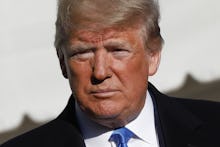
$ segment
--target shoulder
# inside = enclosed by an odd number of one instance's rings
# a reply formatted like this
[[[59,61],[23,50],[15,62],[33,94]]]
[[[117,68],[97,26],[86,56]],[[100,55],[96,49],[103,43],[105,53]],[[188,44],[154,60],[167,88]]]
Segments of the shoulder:
[[[174,145],[172,146],[181,146],[180,144],[187,143],[191,143],[197,146],[208,146],[212,145],[216,147],[216,146],[220,146],[219,138],[220,126],[220,102],[215,102],[200,100],[195,100],[183,98],[170,97],[159,92],[154,86],[150,84],[149,87],[149,91],[152,96],[153,101],[156,108],[161,127],[163,131],[166,140]]]
[[[78,147],[85,147],[84,142],[81,134],[78,128],[77,122],[74,110],[75,102],[76,101],[72,98],[71,97],[66,107],[60,115],[55,119],[48,123],[30,131],[11,140],[1,145],[0,147],[30,147],[51,147],[49,146],[58,147],[67,147],[71,146]]]
[[[78,144],[76,143],[82,144],[81,139],[82,141],[81,136],[76,127],[64,121],[57,119],[54,120],[46,124],[28,132],[17,137],[1,145],[0,147],[15,147],[19,146],[26,147],[45,147],[52,146],[57,147],[55,146],[64,147],[71,146],[75,146]]]
[[[219,118],[220,112],[220,104],[219,102],[200,100],[196,99],[181,98],[171,97],[159,92],[152,84],[149,84],[149,90],[155,99],[156,102],[159,106],[164,108],[163,111],[166,111],[170,113],[181,114],[182,114],[183,110],[185,112],[191,112],[187,114],[192,114],[196,116],[202,120],[206,122],[216,122],[220,123],[220,116]]]
[[[174,100],[173,101],[182,105],[187,109],[204,121],[209,121],[216,122],[220,123],[220,104],[219,102],[215,102],[202,100],[196,100],[181,98],[172,98],[172,97],[170,98]]]

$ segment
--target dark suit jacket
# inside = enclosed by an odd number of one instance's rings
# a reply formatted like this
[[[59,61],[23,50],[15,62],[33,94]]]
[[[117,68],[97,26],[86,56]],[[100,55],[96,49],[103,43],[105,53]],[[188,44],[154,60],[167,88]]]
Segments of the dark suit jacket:
[[[153,99],[155,109],[156,125],[157,130],[159,138],[160,147],[220,147],[220,103],[218,103],[203,101],[174,98],[170,97],[160,93],[156,88],[149,84],[149,91]],[[74,98],[70,98],[68,104],[62,113],[54,120],[40,127],[13,139],[0,146],[2,147],[85,147],[85,145],[77,123],[77,120],[75,114],[74,102]]]

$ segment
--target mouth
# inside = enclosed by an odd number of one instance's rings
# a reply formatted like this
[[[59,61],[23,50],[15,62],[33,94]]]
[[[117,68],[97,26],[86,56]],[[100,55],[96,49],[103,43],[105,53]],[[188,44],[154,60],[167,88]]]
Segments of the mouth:
[[[97,90],[91,91],[91,93],[94,97],[99,98],[108,98],[114,96],[118,91],[119,90],[107,89],[101,89]]]

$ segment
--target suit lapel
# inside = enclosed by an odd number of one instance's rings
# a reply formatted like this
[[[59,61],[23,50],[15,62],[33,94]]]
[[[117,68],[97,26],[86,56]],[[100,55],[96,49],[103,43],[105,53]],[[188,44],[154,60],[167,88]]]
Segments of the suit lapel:
[[[193,140],[195,132],[202,124],[202,121],[201,121],[190,112],[181,104],[174,98],[171,98],[167,96],[162,94],[151,84],[149,84],[149,88],[148,88],[153,100],[154,104],[154,106],[156,109],[155,113],[157,113],[155,116],[159,118],[156,118],[157,124],[155,125],[159,125],[157,132],[158,132],[158,136],[160,141],[160,146],[163,147],[194,147],[191,143]]]
[[[63,125],[63,126],[66,125],[71,126],[72,131],[70,137],[68,138],[71,138],[71,143],[72,141],[75,145],[75,147],[85,147],[84,138],[83,140],[82,134],[79,127],[76,116],[75,109],[75,100],[73,96],[71,96],[69,100],[67,105],[62,113],[58,116],[57,120],[60,121],[64,122]],[[70,134],[65,134],[68,135]]]

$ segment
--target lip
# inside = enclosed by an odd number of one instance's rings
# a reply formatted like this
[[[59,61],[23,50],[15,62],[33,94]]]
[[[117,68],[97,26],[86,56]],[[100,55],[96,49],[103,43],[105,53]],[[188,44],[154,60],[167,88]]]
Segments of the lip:
[[[119,90],[107,89],[101,89],[97,90],[91,91],[91,94],[96,97],[99,98],[108,98],[114,96],[118,91]]]

